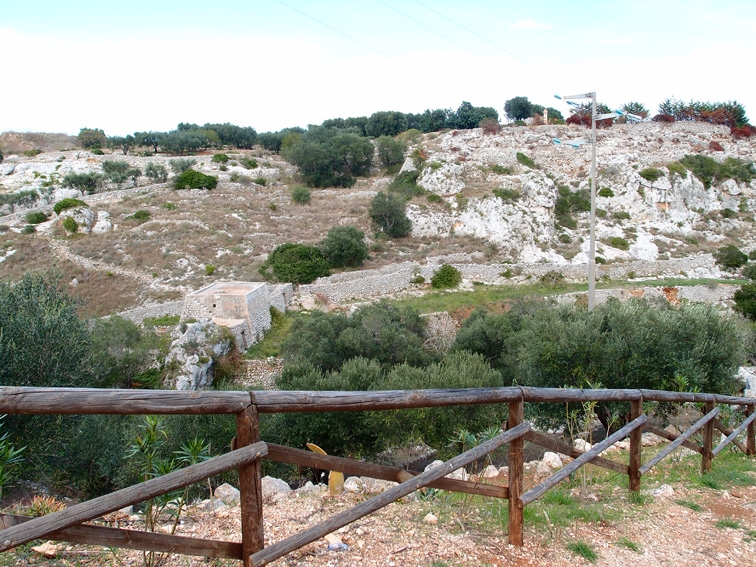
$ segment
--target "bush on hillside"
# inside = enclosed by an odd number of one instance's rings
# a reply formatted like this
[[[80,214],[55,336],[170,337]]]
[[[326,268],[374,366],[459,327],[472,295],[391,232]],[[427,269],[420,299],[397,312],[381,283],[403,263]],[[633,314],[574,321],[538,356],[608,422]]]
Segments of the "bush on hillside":
[[[393,166],[397,166],[402,164],[404,160],[404,155],[407,150],[407,146],[403,141],[387,136],[381,136],[376,139],[377,155],[379,162],[386,168]]]
[[[756,320],[756,284],[752,283],[745,284],[738,290],[734,293],[735,310],[751,320]]]
[[[410,234],[412,226],[410,219],[406,215],[406,203],[404,199],[398,196],[389,193],[379,192],[372,200],[370,205],[369,214],[373,222],[378,228],[382,232],[389,236],[399,238],[404,237]]]
[[[324,277],[330,275],[330,266],[319,249],[315,247],[302,244],[285,243],[276,247],[258,271],[267,279],[272,277],[281,282],[289,282],[295,284],[307,284],[320,277]]]
[[[311,197],[311,193],[306,187],[300,186],[295,186],[291,191],[291,197],[293,202],[297,204],[305,205],[310,203]]]
[[[741,251],[740,249],[733,245],[728,245],[718,249],[714,254],[714,257],[718,265],[727,270],[735,270],[745,265],[748,260],[748,256]]]
[[[171,169],[175,175],[180,175],[191,168],[197,163],[196,159],[190,158],[174,158],[169,161],[169,165]]]
[[[176,189],[213,189],[217,186],[218,178],[214,176],[204,174],[191,168],[178,176],[173,184]]]
[[[53,209],[56,215],[58,215],[64,210],[77,207],[89,207],[86,203],[78,199],[72,198],[65,198],[58,202],[54,205]]]
[[[71,233],[77,233],[79,225],[76,220],[72,217],[67,217],[62,220],[62,225],[65,230]]]
[[[332,267],[336,268],[360,266],[368,256],[368,247],[364,240],[365,236],[364,232],[352,226],[338,226],[330,229],[325,239],[321,242],[320,247],[324,257]]]
[[[40,211],[34,211],[26,214],[26,219],[27,223],[32,224],[39,224],[48,220],[47,216],[44,212]]]
[[[94,172],[87,173],[70,173],[64,176],[62,180],[62,185],[65,187],[70,187],[89,194],[95,193],[98,189],[102,187],[104,180],[104,176]]]
[[[157,182],[164,182],[167,180],[168,174],[165,166],[161,164],[156,164],[151,162],[146,165],[145,170],[145,176]]]
[[[433,275],[431,279],[431,286],[436,289],[448,289],[455,288],[462,282],[462,276],[458,269],[449,264],[443,264]]]

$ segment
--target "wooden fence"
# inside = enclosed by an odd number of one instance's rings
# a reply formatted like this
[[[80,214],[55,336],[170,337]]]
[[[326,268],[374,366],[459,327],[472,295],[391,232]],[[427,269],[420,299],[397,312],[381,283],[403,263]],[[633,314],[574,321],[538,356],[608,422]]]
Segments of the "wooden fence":
[[[0,552],[40,538],[77,543],[241,560],[245,567],[265,565],[425,486],[509,500],[509,543],[523,546],[523,508],[587,463],[628,475],[630,491],[640,491],[641,477],[676,448],[684,446],[700,454],[702,471],[710,471],[713,458],[731,442],[748,455],[756,455],[756,398],[646,390],[550,389],[521,387],[439,390],[352,392],[259,391],[247,392],[125,390],[0,387],[0,414],[236,414],[236,448],[224,455],[38,518],[1,514]],[[300,412],[367,411],[484,404],[508,404],[508,421],[499,435],[445,462],[442,466],[420,473],[266,443],[259,438],[259,413]],[[396,486],[316,525],[265,548],[264,544],[260,459],[264,459],[398,482]],[[105,527],[84,523],[116,510],[184,487],[234,468],[239,470],[241,507],[242,542],[228,542]],[[583,453],[562,441],[535,431],[524,420],[524,403],[580,403],[585,402],[630,402],[630,420],[624,427]],[[702,403],[705,415],[679,436],[648,424],[642,402]],[[479,459],[507,443],[509,447],[509,478],[507,487],[444,478],[449,473]],[[524,441],[573,457],[573,461],[530,490],[524,491]],[[644,429],[672,441],[644,464],[641,453],[641,434]],[[603,458],[599,454],[629,435],[629,465]],[[720,404],[739,407],[744,417],[737,429],[727,429],[718,418]],[[714,429],[727,436],[718,446],[713,446]],[[703,441],[700,445],[691,439],[699,430]],[[746,432],[745,445],[736,438]]]

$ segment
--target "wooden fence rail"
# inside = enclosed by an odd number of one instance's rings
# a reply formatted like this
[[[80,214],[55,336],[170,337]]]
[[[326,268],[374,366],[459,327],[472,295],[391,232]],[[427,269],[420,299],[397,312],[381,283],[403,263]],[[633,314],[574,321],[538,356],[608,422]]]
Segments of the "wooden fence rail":
[[[0,513],[0,552],[42,537],[60,541],[241,560],[248,567],[267,564],[420,488],[427,487],[509,499],[509,538],[511,545],[523,545],[523,508],[586,464],[590,463],[628,476],[630,491],[640,491],[641,476],[681,445],[701,454],[701,470],[710,471],[712,459],[730,443],[750,456],[756,455],[756,398],[634,389],[594,389],[588,390],[520,387],[359,392],[309,391],[196,392],[178,391],[0,387],[0,414],[230,414],[236,416],[236,450],[204,462],[36,519]],[[470,405],[480,404],[508,404],[509,416],[503,433],[427,472],[410,471],[269,444],[259,438],[259,413],[368,411]],[[397,486],[319,524],[265,548],[264,542],[260,459],[264,459],[398,482]],[[242,542],[227,542],[104,527],[84,523],[116,510],[192,484],[233,468],[239,469],[241,501]],[[524,403],[581,403],[586,402],[629,402],[631,422],[584,453],[560,440],[532,430],[524,418]],[[509,444],[509,486],[501,486],[445,478],[453,471],[504,445]],[[706,414],[682,434],[671,433],[648,423],[643,411],[643,402],[700,403]],[[524,489],[523,444],[527,441],[574,458],[571,463],[525,493]],[[654,433],[672,442],[642,465],[642,430]],[[623,438],[630,436],[629,465],[601,457],[601,453]],[[720,403],[741,408],[745,420],[733,430],[726,428],[718,419]],[[727,436],[713,449],[714,428]],[[700,446],[693,436],[700,431],[702,441]],[[736,439],[745,432],[745,445]]]

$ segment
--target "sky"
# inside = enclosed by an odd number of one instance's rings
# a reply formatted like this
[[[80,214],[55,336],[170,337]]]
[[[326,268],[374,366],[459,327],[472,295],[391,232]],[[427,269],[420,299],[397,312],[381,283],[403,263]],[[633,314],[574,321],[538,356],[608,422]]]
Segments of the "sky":
[[[642,102],[654,115],[664,98],[718,102],[738,100],[756,124],[756,89],[752,71],[756,57],[756,0],[532,0],[528,1],[494,0],[226,0],[222,2],[176,1],[0,0],[0,52],[3,61],[0,83],[0,131],[78,133],[81,128],[101,128],[110,136],[150,130],[174,130],[178,123],[229,123],[253,127],[259,132],[318,123],[333,117],[367,116],[378,111],[421,112],[429,108],[456,108],[464,101],[497,109],[502,119],[504,102],[519,95],[568,115],[568,107],[552,95],[596,92],[598,100],[614,108],[631,101]]]

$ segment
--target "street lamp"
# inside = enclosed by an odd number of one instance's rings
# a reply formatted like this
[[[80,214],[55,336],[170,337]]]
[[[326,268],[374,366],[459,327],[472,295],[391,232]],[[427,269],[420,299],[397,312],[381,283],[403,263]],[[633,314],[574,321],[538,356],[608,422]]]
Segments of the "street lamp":
[[[580,106],[573,100],[591,99],[592,114],[591,127],[591,140],[582,139],[563,142],[557,138],[553,139],[555,144],[564,144],[573,147],[578,147],[589,142],[592,147],[590,182],[591,205],[590,216],[590,246],[588,266],[588,311],[592,310],[595,304],[595,256],[596,240],[595,235],[596,213],[596,191],[595,187],[596,155],[596,121],[626,116],[633,121],[641,121],[641,117],[621,111],[617,111],[596,115],[596,92],[583,93],[585,94],[567,95],[554,95],[558,99],[562,100],[573,106]]]

